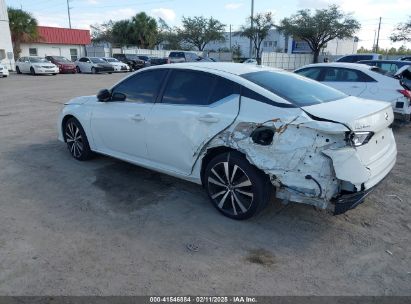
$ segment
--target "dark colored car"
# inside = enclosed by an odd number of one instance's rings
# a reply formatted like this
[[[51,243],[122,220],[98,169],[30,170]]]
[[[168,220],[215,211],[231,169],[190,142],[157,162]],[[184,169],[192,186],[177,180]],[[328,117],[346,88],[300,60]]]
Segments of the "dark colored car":
[[[152,66],[166,64],[168,63],[168,58],[164,58],[156,57],[149,55],[137,55],[139,59],[143,60],[145,62],[145,66]]]
[[[145,63],[143,60],[139,59],[138,55],[132,54],[113,54],[113,56],[112,57],[117,59],[118,60],[123,62],[130,66],[132,70],[137,70],[145,67]]]
[[[49,61],[56,65],[59,69],[59,72],[62,73],[76,73],[76,66],[73,62],[66,58],[62,56],[46,56],[45,58]]]
[[[405,56],[407,57],[403,57],[399,60],[404,61],[411,61],[411,56]]]
[[[379,54],[354,54],[350,55],[347,55],[340,58],[336,60],[336,62],[340,62],[355,63],[362,60],[378,60],[382,59],[382,56]]]

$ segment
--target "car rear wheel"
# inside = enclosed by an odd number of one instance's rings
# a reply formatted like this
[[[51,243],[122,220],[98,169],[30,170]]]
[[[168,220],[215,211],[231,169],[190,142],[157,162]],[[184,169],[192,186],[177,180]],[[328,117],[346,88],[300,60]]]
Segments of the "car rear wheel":
[[[91,73],[94,74],[96,74],[96,70],[93,66],[91,69]]]
[[[83,128],[78,120],[74,118],[69,118],[66,122],[64,126],[64,138],[68,148],[73,158],[82,161],[90,159],[92,156],[92,152],[90,148],[88,140]]]
[[[268,177],[258,169],[249,163],[243,155],[237,152],[229,152],[217,156],[210,161],[207,166],[204,175],[204,184],[209,197],[215,207],[219,211],[226,216],[235,219],[248,219],[266,207],[267,204],[270,199],[272,190],[272,186]]]
[[[35,71],[33,67],[31,67],[30,70],[31,75],[36,75]]]
[[[16,66],[16,73],[18,74],[22,74],[22,73],[19,68],[20,67]]]

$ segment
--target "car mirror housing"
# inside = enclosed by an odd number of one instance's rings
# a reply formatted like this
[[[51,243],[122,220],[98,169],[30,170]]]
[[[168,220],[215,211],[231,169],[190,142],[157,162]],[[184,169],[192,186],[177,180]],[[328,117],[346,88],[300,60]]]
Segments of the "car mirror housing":
[[[125,101],[126,99],[126,95],[122,93],[118,92],[117,92],[113,94],[111,100],[114,101]]]
[[[105,89],[102,90],[101,90],[97,93],[97,97],[98,101],[102,102],[106,102],[110,100],[111,96],[111,94],[109,90]]]

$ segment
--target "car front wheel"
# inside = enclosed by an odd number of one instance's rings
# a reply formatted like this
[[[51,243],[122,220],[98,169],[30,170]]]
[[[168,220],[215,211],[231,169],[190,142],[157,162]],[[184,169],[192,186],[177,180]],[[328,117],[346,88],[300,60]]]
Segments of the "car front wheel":
[[[36,74],[34,68],[32,67],[31,66],[30,71],[31,75],[35,75]]]
[[[224,215],[234,219],[248,219],[260,211],[266,206],[270,199],[272,190],[272,186],[267,175],[249,163],[243,155],[237,152],[229,152],[214,157],[208,164],[204,173],[204,184],[209,197],[215,207]]]
[[[66,122],[64,126],[64,138],[68,148],[72,156],[76,159],[81,161],[89,159],[92,157],[92,152],[89,145],[88,140],[83,128],[78,120],[74,118],[69,118]]]
[[[81,73],[81,71],[78,65],[76,68],[77,73]]]

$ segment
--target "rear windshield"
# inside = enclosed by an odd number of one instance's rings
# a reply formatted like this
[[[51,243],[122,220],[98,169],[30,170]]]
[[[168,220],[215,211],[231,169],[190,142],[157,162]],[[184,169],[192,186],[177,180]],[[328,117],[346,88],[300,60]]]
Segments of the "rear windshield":
[[[185,56],[183,52],[171,52],[169,56],[170,57],[180,58],[184,58]]]
[[[275,71],[261,71],[259,72],[254,72],[241,75],[244,78],[266,89],[292,103],[300,107],[323,103],[340,99],[347,97],[347,95],[339,91],[311,79],[287,72]]]

